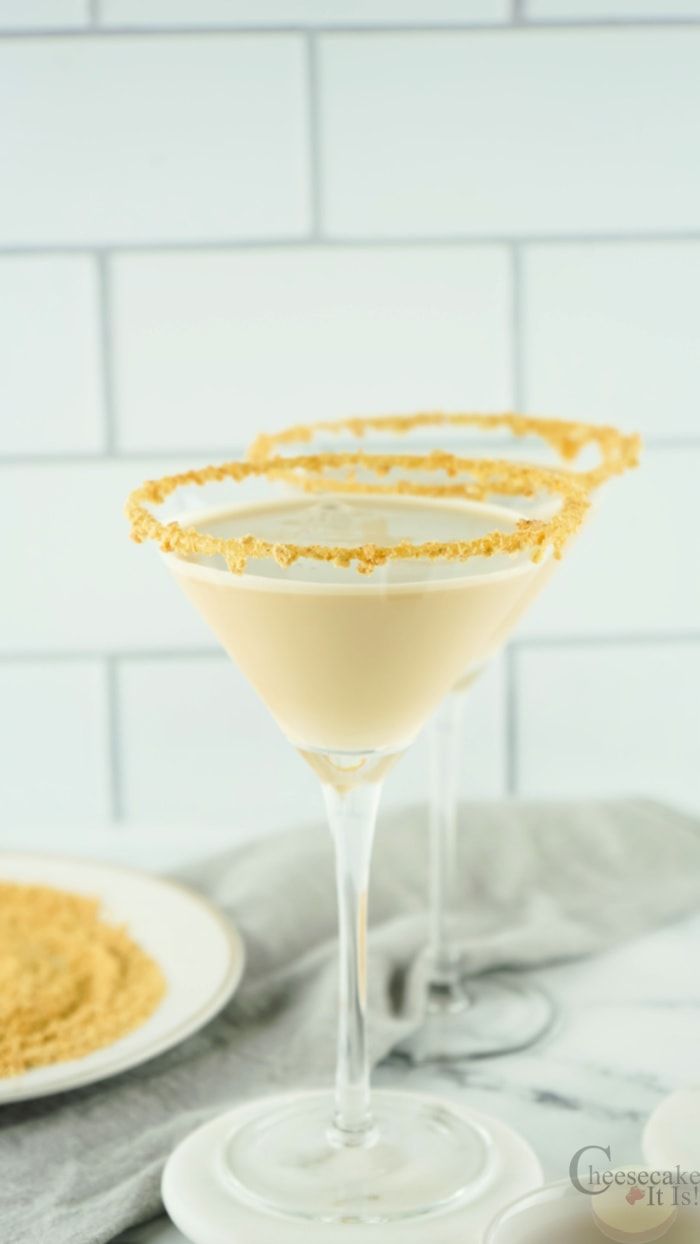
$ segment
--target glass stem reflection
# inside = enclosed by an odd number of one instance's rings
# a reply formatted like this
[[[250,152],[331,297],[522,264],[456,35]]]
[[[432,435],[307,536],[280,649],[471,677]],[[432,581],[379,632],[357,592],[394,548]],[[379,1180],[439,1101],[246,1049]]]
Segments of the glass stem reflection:
[[[381,784],[370,781],[339,790],[329,785],[323,786],[327,812],[335,849],[339,926],[339,1017],[334,1122],[329,1134],[334,1145],[355,1146],[371,1144],[376,1134],[371,1112],[366,1024],[367,986],[367,916],[369,869]]]
[[[432,787],[430,821],[430,898],[429,995],[432,1003],[449,1007],[468,1005],[468,1000],[461,983],[463,967],[462,956],[455,938],[454,927],[457,907],[456,896],[459,873],[457,854],[458,807],[463,711],[465,692],[457,689],[444,699],[433,721],[431,744]]]

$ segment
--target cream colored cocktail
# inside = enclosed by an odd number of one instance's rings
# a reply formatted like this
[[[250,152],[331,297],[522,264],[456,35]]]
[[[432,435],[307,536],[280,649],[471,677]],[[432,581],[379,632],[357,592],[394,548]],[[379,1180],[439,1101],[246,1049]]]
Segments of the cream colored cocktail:
[[[289,739],[302,749],[347,752],[368,751],[395,752],[409,745],[424,721],[465,668],[480,663],[503,634],[509,618],[520,615],[520,603],[546,569],[525,553],[512,557],[475,558],[465,562],[389,562],[365,577],[307,559],[284,571],[270,560],[250,561],[245,574],[238,576],[204,558],[168,555],[168,564],[180,585],[260,695]],[[272,541],[289,540],[302,531],[333,542],[398,543],[400,539],[427,540],[470,539],[488,533],[497,523],[514,529],[516,518],[504,509],[475,503],[407,498],[352,496],[340,498],[295,496],[252,506],[232,507],[191,518],[200,531],[227,538],[253,530]]]

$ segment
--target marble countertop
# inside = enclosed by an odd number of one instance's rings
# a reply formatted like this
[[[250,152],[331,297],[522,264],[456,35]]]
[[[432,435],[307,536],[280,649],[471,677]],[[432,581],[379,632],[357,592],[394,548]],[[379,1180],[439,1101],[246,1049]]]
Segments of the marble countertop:
[[[547,1180],[565,1177],[572,1154],[584,1145],[611,1146],[613,1165],[636,1162],[641,1158],[641,1132],[646,1119],[662,1097],[674,1089],[700,1081],[700,986],[696,965],[700,956],[700,914],[590,959],[554,967],[532,975],[554,997],[559,1011],[557,1023],[545,1039],[526,1052],[446,1066],[408,1068],[402,1059],[390,1058],[375,1073],[376,1085],[427,1090],[502,1118],[529,1139],[539,1157]],[[184,1237],[163,1217],[120,1235],[118,1244],[182,1244]]]

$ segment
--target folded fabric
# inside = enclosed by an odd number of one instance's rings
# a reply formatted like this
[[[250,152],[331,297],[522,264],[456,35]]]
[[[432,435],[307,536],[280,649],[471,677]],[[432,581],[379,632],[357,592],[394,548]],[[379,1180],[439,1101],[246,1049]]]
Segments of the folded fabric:
[[[182,878],[217,902],[235,921],[247,944],[247,969],[242,986],[228,1007],[200,1033],[154,1061],[109,1081],[76,1092],[0,1109],[0,1238],[6,1244],[103,1244],[124,1229],[158,1213],[160,1175],[169,1152],[191,1129],[237,1102],[278,1089],[332,1081],[337,1003],[335,897],[330,837],[321,826],[256,841],[189,870]],[[463,806],[460,815],[458,892],[468,961],[475,973],[499,966],[524,968],[593,952],[697,908],[700,895],[700,823],[655,803],[628,800],[561,804],[514,803]],[[421,1023],[420,989],[405,986],[415,976],[426,936],[426,832],[423,808],[382,816],[377,835],[370,900],[369,995],[372,1058],[378,1062]]]

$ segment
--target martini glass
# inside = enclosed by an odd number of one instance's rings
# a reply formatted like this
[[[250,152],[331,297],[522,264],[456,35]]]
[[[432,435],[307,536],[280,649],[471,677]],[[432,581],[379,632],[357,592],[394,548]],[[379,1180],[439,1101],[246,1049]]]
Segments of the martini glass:
[[[382,777],[464,669],[479,661],[540,570],[536,558],[551,541],[558,550],[584,517],[586,500],[561,480],[562,507],[555,523],[521,524],[509,509],[484,502],[489,467],[446,462],[447,474],[476,476],[482,500],[466,500],[464,487],[449,482],[441,496],[425,484],[407,493],[379,483],[374,490],[323,481],[315,492],[308,472],[329,464],[306,458],[266,464],[230,463],[148,483],[131,496],[127,507],[135,540],[157,539],[173,576],[266,703],[287,737],[319,776],[335,850],[339,924],[339,1012],[335,1090],[262,1100],[227,1136],[218,1154],[219,1170],[232,1196],[261,1210],[326,1223],[383,1223],[420,1217],[475,1198],[498,1176],[498,1161],[493,1140],[485,1124],[433,1098],[406,1092],[370,1092],[366,1020],[367,977],[366,948],[370,857]],[[151,510],[187,484],[199,487],[201,509],[163,525]],[[296,463],[304,467],[306,486],[294,496],[274,484]],[[365,457],[362,466],[384,477],[394,469],[394,460]],[[254,497],[244,500],[244,485],[260,484]],[[503,464],[494,465],[493,478],[503,479]]]
[[[464,713],[470,690],[512,635],[523,615],[550,579],[556,561],[547,558],[477,659],[465,669],[434,715],[431,732],[431,790],[429,828],[429,929],[424,990],[425,1022],[399,1049],[412,1062],[491,1056],[529,1047],[548,1030],[554,1017],[553,1004],[545,992],[513,972],[489,971],[475,976],[465,947],[461,916],[465,905],[458,851],[459,788],[462,771]],[[335,451],[362,441],[389,452],[425,453],[426,448],[466,452],[478,437],[489,447],[561,469],[575,459],[583,486],[590,490],[628,465],[636,453],[637,439],[606,427],[506,413],[496,415],[423,413],[417,415],[356,417],[293,427],[258,437],[249,454],[263,460],[272,453],[310,442]],[[531,518],[546,518],[556,509],[557,499],[545,489],[519,498],[510,493],[499,500]]]

